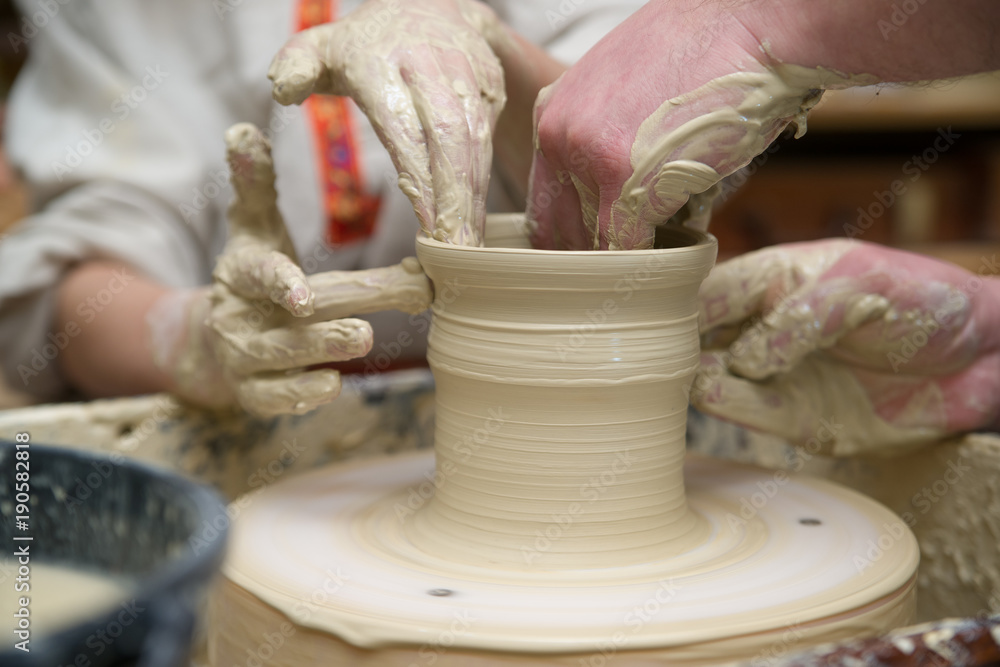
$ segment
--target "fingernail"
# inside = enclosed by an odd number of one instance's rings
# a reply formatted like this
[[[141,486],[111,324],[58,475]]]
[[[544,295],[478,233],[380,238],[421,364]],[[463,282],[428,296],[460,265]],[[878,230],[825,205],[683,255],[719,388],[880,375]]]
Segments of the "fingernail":
[[[309,405],[311,409],[339,395],[341,388],[340,373],[333,370],[325,370],[318,374],[309,374],[304,381],[304,398],[299,402]]]
[[[273,97],[282,104],[301,103],[311,92],[320,74],[320,67],[315,57],[299,52],[291,52],[284,55],[282,59],[273,64],[268,74],[273,83],[272,90]]]
[[[331,331],[327,337],[328,353],[339,356],[346,355],[353,357],[363,356],[371,350],[373,343],[373,334],[371,328],[367,326],[360,326],[348,331]]]
[[[288,293],[288,301],[291,311],[297,316],[306,316],[312,314],[313,310],[312,304],[313,302],[313,295],[307,286],[300,283],[291,287]]]
[[[358,348],[361,353],[365,354],[370,351],[373,345],[373,330],[369,327],[358,327],[356,334],[356,339]]]

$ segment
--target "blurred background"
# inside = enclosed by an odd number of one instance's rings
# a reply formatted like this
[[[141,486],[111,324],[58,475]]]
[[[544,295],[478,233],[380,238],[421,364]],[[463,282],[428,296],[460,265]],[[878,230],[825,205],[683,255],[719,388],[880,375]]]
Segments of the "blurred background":
[[[11,86],[27,54],[26,48],[9,38],[10,34],[20,35],[19,15],[9,0],[0,0],[0,35],[4,35],[0,42],[0,128],[4,127],[5,103]],[[3,130],[0,129],[0,236],[11,225],[26,214],[27,202],[25,190],[8,165],[3,150]]]
[[[710,229],[720,240],[720,259],[778,243],[847,236],[903,248],[947,259],[974,271],[984,271],[983,259],[1000,250],[1000,74],[995,73],[958,80],[915,86],[886,86],[829,92],[810,116],[808,132],[801,140],[785,136],[743,170],[727,180]],[[0,0],[0,77],[0,119],[3,115],[3,103],[27,54],[25,46],[9,38],[20,31],[20,18],[8,0]],[[28,203],[25,189],[4,160],[0,135],[0,234],[25,214]]]
[[[846,235],[949,259],[975,272],[982,269],[982,258],[1000,250],[1000,73],[990,74],[922,85],[871,87],[829,92],[809,117],[808,133],[798,140],[785,136],[741,172],[731,177],[713,217],[711,230],[719,239],[722,258],[774,244]]]

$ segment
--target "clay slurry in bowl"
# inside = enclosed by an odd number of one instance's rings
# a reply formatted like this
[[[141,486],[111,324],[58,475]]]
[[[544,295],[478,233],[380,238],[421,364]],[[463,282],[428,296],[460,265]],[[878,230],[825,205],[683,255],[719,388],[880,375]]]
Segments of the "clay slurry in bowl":
[[[28,451],[22,441],[0,443],[0,481],[0,544],[29,545],[28,563],[17,562],[13,572],[30,579],[30,591],[23,591],[30,611],[30,653],[17,649],[13,640],[0,647],[0,666],[49,667],[56,665],[137,665],[167,667],[189,665],[188,652],[205,588],[222,560],[227,525],[226,506],[215,492],[173,473],[112,453],[54,447],[32,442]],[[30,495],[26,520],[14,520],[15,483],[13,458],[27,450],[30,457]],[[2,600],[20,605],[23,592],[14,590],[15,576],[8,576]],[[3,554],[10,559],[16,552],[12,549]]]
[[[97,613],[109,611],[116,607],[127,603],[134,595],[134,582],[127,579],[117,578],[98,572],[85,570],[64,565],[32,561],[29,578],[25,581],[15,581],[15,574],[18,569],[18,561],[4,558],[0,563],[0,572],[8,573],[8,581],[12,581],[11,590],[0,596],[0,614],[10,629],[4,636],[15,637],[13,631],[18,625],[18,611],[22,608],[19,601],[23,597],[29,599],[31,637],[33,641],[88,619]]]

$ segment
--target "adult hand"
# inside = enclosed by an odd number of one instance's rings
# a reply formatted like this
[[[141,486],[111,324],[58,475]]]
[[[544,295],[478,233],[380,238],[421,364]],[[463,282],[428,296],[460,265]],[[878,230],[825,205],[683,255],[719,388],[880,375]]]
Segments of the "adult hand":
[[[368,117],[398,170],[400,188],[410,198],[423,229],[436,239],[464,245],[481,245],[485,220],[485,201],[492,161],[492,131],[505,101],[504,72],[489,43],[506,39],[501,24],[489,7],[470,0],[427,0],[412,3],[399,0],[370,0],[339,21],[303,31],[290,39],[273,60],[269,73],[275,99],[283,104],[300,103],[313,93],[351,96]]]
[[[703,412],[799,443],[815,439],[834,455],[889,452],[934,441],[953,434],[995,425],[1000,411],[1000,289],[995,278],[983,278],[955,266],[922,256],[849,239],[776,246],[735,258],[716,267],[702,285],[700,323],[706,350],[692,389],[692,403]]]
[[[415,258],[408,258],[396,266],[365,271],[330,272],[306,277],[300,269],[276,203],[270,147],[260,131],[250,124],[239,124],[226,132],[227,153],[236,197],[229,210],[230,237],[213,273],[214,285],[208,290],[199,290],[180,304],[169,300],[152,312],[151,319],[171,320],[171,309],[185,313],[190,332],[180,347],[154,343],[158,365],[174,378],[179,395],[202,405],[223,406],[236,402],[253,415],[264,417],[285,413],[302,414],[334,399],[341,389],[338,371],[313,366],[364,356],[372,346],[372,330],[366,321],[345,316],[395,308],[416,314],[430,306],[431,287]]]
[[[542,91],[536,106],[536,152],[530,186],[528,217],[534,226],[533,245],[547,249],[632,249],[653,247],[655,228],[671,219],[704,229],[718,180],[747,164],[793,122],[804,132],[806,112],[818,101],[822,89],[847,83],[832,71],[782,66],[766,53],[760,40],[747,27],[746,17],[757,9],[755,5],[729,5],[701,0],[678,0],[650,2],[611,32],[550,87]]]
[[[1000,26],[1000,11],[995,0],[960,0],[932,5],[906,18],[905,30],[895,23],[896,5],[865,0],[819,3],[803,0],[772,2],[728,2],[724,0],[652,0],[608,35],[539,98],[536,113],[536,154],[527,214],[535,226],[533,242],[539,248],[626,249],[651,247],[655,228],[677,214],[675,221],[702,228],[707,223],[713,185],[760,153],[793,120],[803,133],[805,116],[823,90],[883,82],[929,81],[1000,68],[1000,50],[991,47]]]

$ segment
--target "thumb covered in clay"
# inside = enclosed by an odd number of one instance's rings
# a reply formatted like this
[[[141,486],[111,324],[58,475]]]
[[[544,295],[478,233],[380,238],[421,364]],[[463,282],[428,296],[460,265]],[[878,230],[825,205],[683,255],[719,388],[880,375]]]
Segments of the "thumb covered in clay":
[[[339,58],[331,55],[328,49],[346,38],[341,25],[328,24],[300,31],[290,39],[273,59],[267,75],[272,82],[272,97],[282,105],[302,104],[311,94],[346,94],[341,83],[342,77],[336,76]]]
[[[411,202],[423,230],[437,240],[465,245],[482,245],[487,193],[492,162],[492,132],[506,99],[503,70],[489,43],[503,38],[502,27],[490,8],[470,0],[429,0],[419,3],[402,3],[395,0],[368,0],[358,9],[335,22],[305,30],[292,37],[276,55],[269,70],[274,98],[282,104],[300,103],[313,93],[350,96],[367,116],[379,138],[389,152],[398,173],[398,185]]]
[[[259,128],[247,123],[233,125],[225,134],[227,155],[235,197],[228,210],[229,238],[224,252],[218,259],[213,275],[215,280],[226,285],[233,293],[248,299],[268,299],[297,316],[307,316],[313,312],[314,295],[303,272],[294,259],[295,253],[277,205],[277,196],[270,145]]]
[[[215,267],[208,311],[204,317],[212,356],[234,400],[252,415],[266,417],[287,413],[303,414],[336,397],[340,390],[340,376],[335,370],[312,367],[362,356],[370,350],[373,338],[369,323],[353,318],[332,319],[314,318],[316,293],[295,260],[295,254],[279,211],[269,143],[259,129],[249,124],[238,124],[228,130],[225,137],[235,198],[228,210],[230,237]]]

